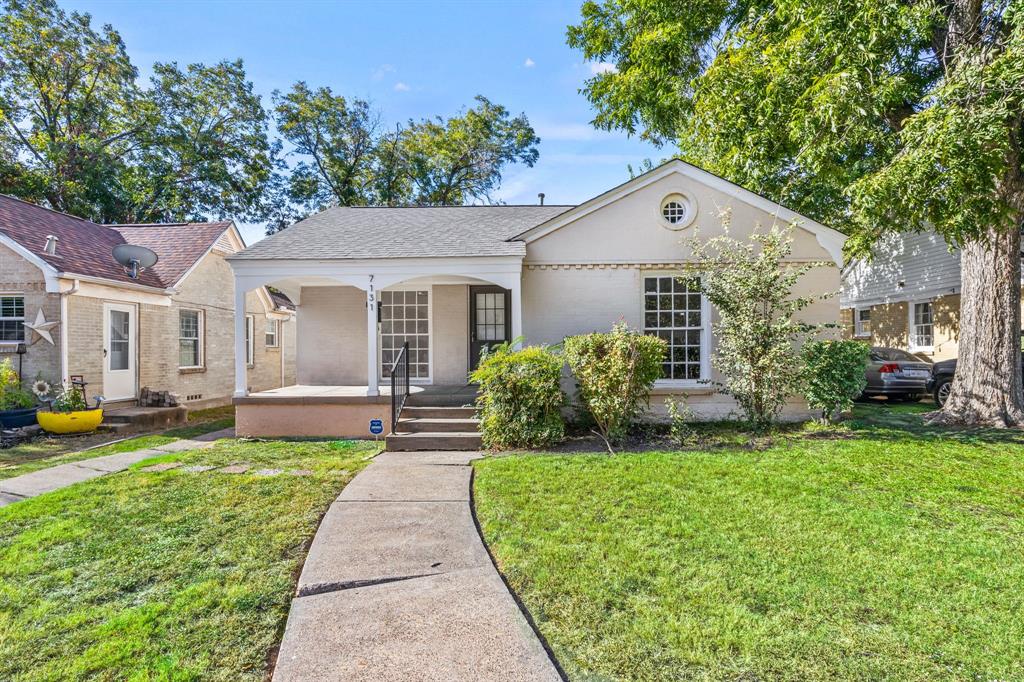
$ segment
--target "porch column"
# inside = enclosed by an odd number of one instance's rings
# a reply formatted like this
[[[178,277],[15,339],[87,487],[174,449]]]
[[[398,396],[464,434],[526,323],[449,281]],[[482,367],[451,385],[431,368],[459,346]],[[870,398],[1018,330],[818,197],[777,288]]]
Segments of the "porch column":
[[[521,274],[512,279],[510,290],[511,294],[510,298],[511,310],[511,336],[513,341],[523,335],[522,326],[521,285]]]
[[[245,299],[246,291],[240,281],[236,277],[235,282],[235,299],[234,322],[235,329],[234,348],[235,372],[235,397],[243,397],[247,395],[247,371],[246,356],[247,348],[245,335],[246,329]]]
[[[378,377],[379,372],[378,363],[378,357],[377,298],[372,275],[367,290],[367,302],[366,306],[367,314],[367,341],[368,357],[367,396],[379,396]]]

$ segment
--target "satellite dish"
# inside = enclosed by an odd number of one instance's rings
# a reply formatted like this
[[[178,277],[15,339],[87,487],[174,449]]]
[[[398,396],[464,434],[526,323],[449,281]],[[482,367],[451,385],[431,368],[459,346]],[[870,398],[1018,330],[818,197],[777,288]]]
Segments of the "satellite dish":
[[[131,244],[119,244],[113,248],[112,253],[114,259],[123,266],[124,270],[132,279],[136,279],[140,271],[153,266],[157,262],[158,258],[156,254],[150,249],[142,246]]]

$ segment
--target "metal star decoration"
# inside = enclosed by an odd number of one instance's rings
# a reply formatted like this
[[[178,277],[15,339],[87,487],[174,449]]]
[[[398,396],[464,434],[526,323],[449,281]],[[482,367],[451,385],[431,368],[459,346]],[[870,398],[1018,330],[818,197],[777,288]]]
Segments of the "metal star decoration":
[[[59,325],[59,322],[47,322],[42,309],[38,309],[35,323],[24,322],[23,325],[36,334],[29,343],[29,346],[33,344],[40,338],[44,339],[52,345],[56,345],[50,331]]]

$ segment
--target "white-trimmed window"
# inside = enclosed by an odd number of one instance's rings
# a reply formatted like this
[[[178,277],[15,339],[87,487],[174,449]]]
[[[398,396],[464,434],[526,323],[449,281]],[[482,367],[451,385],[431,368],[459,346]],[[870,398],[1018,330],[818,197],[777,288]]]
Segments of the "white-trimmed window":
[[[933,305],[931,301],[910,302],[909,337],[910,350],[927,350],[933,348],[934,342]]]
[[[708,355],[706,344],[706,328],[709,316],[705,300],[700,290],[700,279],[696,277],[684,277],[667,273],[654,275],[645,275],[643,279],[643,332],[665,339],[668,349],[662,369],[662,381],[695,382],[706,378]]]
[[[254,365],[254,340],[255,318],[253,315],[246,315],[245,322],[246,359],[246,363],[249,367]]]
[[[265,335],[265,346],[269,348],[275,348],[279,347],[280,320],[272,318],[267,318],[267,323]]]
[[[855,337],[870,337],[872,333],[871,322],[871,308],[854,308]]]
[[[1,294],[0,299],[0,343],[19,343],[25,341],[25,329],[24,325],[25,315],[24,296],[12,294]]]
[[[193,309],[180,309],[179,314],[179,368],[195,368],[203,366],[203,338],[204,328],[202,311]]]

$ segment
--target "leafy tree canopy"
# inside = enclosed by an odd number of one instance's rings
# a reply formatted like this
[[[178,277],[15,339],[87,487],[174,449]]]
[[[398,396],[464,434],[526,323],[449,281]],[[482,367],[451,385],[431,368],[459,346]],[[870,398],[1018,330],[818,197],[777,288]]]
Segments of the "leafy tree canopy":
[[[1021,187],[1006,184],[1020,175],[1021,107],[1024,91],[1024,4],[1016,0],[978,3],[955,0],[782,0],[770,3],[753,0],[608,0],[583,3],[581,23],[568,29],[568,41],[589,59],[612,62],[617,67],[590,78],[583,91],[596,108],[595,125],[637,133],[658,143],[677,143],[682,157],[851,233],[854,250],[866,251],[880,231],[934,225],[953,243],[980,237],[993,225],[1012,225],[1009,208],[1019,202]]]
[[[105,222],[200,219],[226,216],[256,220],[265,212],[262,196],[272,171],[274,150],[267,136],[267,117],[240,61],[206,65],[156,64],[149,88],[141,88],[120,36],[110,25],[95,29],[88,14],[65,13],[53,0],[5,0],[0,15],[0,190],[70,213]]]
[[[272,233],[300,216],[334,205],[455,205],[474,200],[490,200],[507,165],[519,162],[532,167],[537,160],[539,140],[525,115],[511,116],[507,109],[479,95],[474,106],[454,117],[410,121],[404,126],[385,128],[367,101],[335,95],[329,88],[312,89],[304,82],[297,82],[288,93],[274,92],[274,109],[280,134],[291,147],[289,154],[294,159],[288,180],[280,185],[279,216],[267,229]]]

